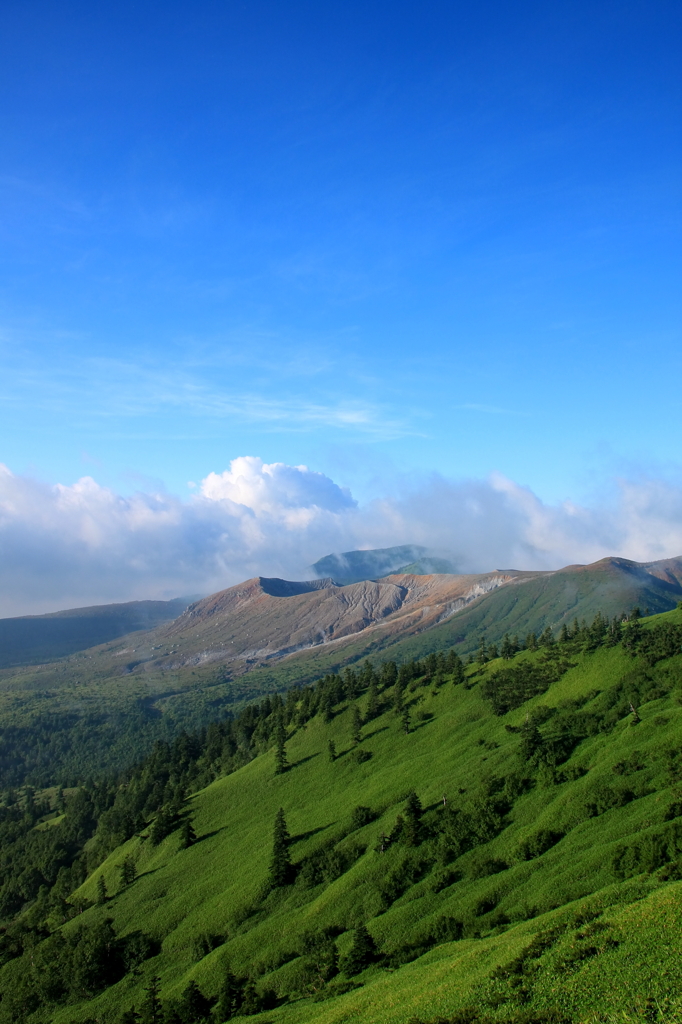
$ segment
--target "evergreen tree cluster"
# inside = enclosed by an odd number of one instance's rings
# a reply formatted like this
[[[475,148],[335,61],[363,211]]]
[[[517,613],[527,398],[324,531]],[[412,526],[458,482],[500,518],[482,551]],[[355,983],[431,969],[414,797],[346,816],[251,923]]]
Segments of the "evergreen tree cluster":
[[[161,1000],[159,979],[153,976],[138,1007],[130,1006],[119,1015],[117,1024],[222,1024],[238,1016],[251,1016],[276,1005],[276,998],[272,992],[259,993],[252,980],[236,977],[228,967],[224,970],[220,991],[217,998],[208,998],[193,979],[189,982],[178,999]]]

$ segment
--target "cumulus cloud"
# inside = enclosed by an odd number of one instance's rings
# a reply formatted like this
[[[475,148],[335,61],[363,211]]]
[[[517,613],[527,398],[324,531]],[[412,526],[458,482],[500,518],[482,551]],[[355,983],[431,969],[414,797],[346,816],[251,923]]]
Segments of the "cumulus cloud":
[[[487,480],[451,481],[439,476],[405,485],[400,492],[359,505],[347,489],[308,467],[270,464],[251,456],[234,459],[226,471],[209,473],[189,501],[165,494],[140,493],[124,498],[87,476],[71,486],[51,485],[17,475],[0,465],[0,615],[17,615],[97,603],[213,592],[255,575],[305,579],[310,563],[333,551],[416,543],[454,558],[461,572],[486,571],[495,568],[555,568],[574,562],[589,562],[613,553],[645,562],[682,553],[682,488],[661,480],[621,481],[612,504],[589,508],[569,502],[548,506],[530,490],[498,475]]]

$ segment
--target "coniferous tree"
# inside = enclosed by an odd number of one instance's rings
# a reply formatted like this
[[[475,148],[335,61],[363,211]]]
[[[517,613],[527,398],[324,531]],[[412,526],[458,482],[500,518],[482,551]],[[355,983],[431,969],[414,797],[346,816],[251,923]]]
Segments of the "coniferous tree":
[[[140,1008],[139,1019],[141,1024],[161,1024],[163,1017],[163,1013],[161,1001],[159,997],[159,978],[154,976],[145,990],[145,995]]]
[[[351,734],[353,742],[357,744],[361,741],[362,717],[357,705],[353,704],[351,708]]]
[[[97,881],[97,904],[102,905],[106,903],[108,898],[107,886],[104,877],[100,874]]]
[[[137,1012],[134,1005],[127,1010],[122,1011],[117,1020],[117,1024],[137,1024],[140,1020],[140,1016]]]
[[[393,698],[393,709],[398,716],[401,716],[403,711],[404,689],[404,684],[399,680],[397,680],[394,685]]]
[[[390,661],[385,663],[381,666],[380,679],[382,689],[388,689],[396,684],[398,673],[397,667],[394,661]]]
[[[477,663],[481,665],[485,664],[488,660],[487,646],[485,636],[482,636],[480,639],[478,648],[476,658]]]
[[[333,719],[333,696],[329,689],[326,686],[322,693],[320,705],[320,709],[323,716],[323,721],[327,724],[331,723]]]
[[[288,884],[292,879],[293,873],[289,850],[290,836],[287,827],[283,808],[280,808],[276,815],[273,833],[273,845],[270,869],[270,882],[273,887],[279,887]]]
[[[453,681],[453,685],[457,685],[463,682],[465,677],[464,666],[461,659],[453,649],[449,653],[447,663],[448,670],[452,675]]]
[[[421,836],[421,825],[422,805],[415,791],[412,791],[407,797],[404,814],[403,838],[406,844],[411,846],[415,846],[419,844]]]
[[[377,952],[376,945],[365,925],[360,925],[355,930],[352,945],[348,952],[343,958],[340,966],[344,973],[350,976],[360,973],[376,958]]]
[[[165,806],[160,809],[153,823],[150,835],[151,841],[154,846],[158,845],[173,831],[175,824],[175,816],[169,806]]]
[[[258,1014],[263,1008],[263,1001],[258,993],[254,982],[249,980],[245,984],[243,989],[242,1002],[240,1013],[244,1016]]]
[[[537,650],[538,646],[538,640],[537,636],[535,632],[531,632],[526,636],[525,645],[525,649],[532,652]]]
[[[500,650],[500,656],[505,660],[511,660],[514,656],[515,652],[509,635],[507,632],[503,638]]]
[[[186,849],[193,845],[196,842],[197,836],[192,824],[191,818],[187,817],[183,823],[180,834],[180,849]]]
[[[278,716],[275,732],[275,774],[277,775],[285,773],[289,767],[286,756],[286,732],[282,716]]]
[[[521,742],[520,755],[523,761],[529,762],[535,759],[544,746],[544,741],[542,735],[536,725],[532,721],[527,718],[521,729]]]
[[[329,761],[333,763],[336,759],[337,754],[335,745],[334,741],[330,739],[328,745],[328,751]]]
[[[564,622],[561,629],[559,637],[559,644],[565,644],[570,642],[571,638],[570,632],[566,623]]]
[[[358,687],[357,676],[355,670],[349,667],[344,670],[343,677],[343,685],[346,699],[353,701],[357,697]]]
[[[216,1017],[218,1024],[228,1021],[239,1014],[242,1001],[242,991],[243,987],[235,976],[228,967],[225,973],[216,1010]]]
[[[408,707],[404,706],[401,713],[401,725],[406,735],[410,733],[410,712]]]
[[[366,720],[370,721],[377,717],[379,711],[378,690],[375,676],[373,675],[370,682],[367,695],[366,716]]]
[[[200,1022],[207,1020],[211,1007],[209,1000],[204,996],[194,980],[191,980],[185,988],[180,999],[179,1007],[180,1017],[184,1024],[200,1024]]]
[[[122,888],[130,884],[135,880],[136,872],[135,862],[132,856],[126,856],[119,867],[120,881]]]
[[[538,642],[540,646],[548,647],[552,647],[555,642],[554,638],[553,633],[550,626],[547,626],[544,630],[540,637]]]

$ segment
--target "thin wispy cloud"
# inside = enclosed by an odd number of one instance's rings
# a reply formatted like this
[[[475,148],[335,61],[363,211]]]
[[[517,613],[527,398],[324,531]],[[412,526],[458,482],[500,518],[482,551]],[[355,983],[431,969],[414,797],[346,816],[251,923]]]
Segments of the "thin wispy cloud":
[[[266,430],[300,431],[322,426],[348,434],[383,440],[397,438],[416,433],[409,412],[399,417],[385,404],[330,394],[328,403],[322,399],[323,388],[317,387],[315,400],[293,390],[284,393],[284,382],[280,380],[279,395],[273,397],[270,385],[259,391],[220,384],[220,377],[229,375],[223,366],[212,364],[208,358],[199,366],[163,366],[157,361],[90,358],[70,362],[67,369],[15,358],[6,360],[7,371],[0,384],[0,396],[5,404],[23,406],[30,394],[33,407],[65,415],[80,423],[86,421],[101,425],[108,420],[124,421],[175,410],[195,420],[232,420],[257,425]]]

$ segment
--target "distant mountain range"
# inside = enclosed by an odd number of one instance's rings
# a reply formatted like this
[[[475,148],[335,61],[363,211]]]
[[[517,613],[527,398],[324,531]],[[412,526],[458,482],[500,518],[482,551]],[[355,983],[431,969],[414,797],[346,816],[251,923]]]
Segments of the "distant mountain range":
[[[72,609],[35,616],[25,616],[0,619],[0,668],[22,665],[44,663],[83,650],[136,631],[153,629],[161,623],[173,620],[185,610],[192,598],[180,598],[168,601],[137,601]]]

